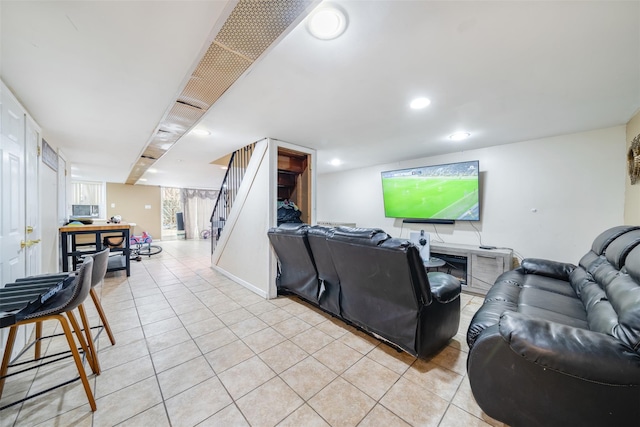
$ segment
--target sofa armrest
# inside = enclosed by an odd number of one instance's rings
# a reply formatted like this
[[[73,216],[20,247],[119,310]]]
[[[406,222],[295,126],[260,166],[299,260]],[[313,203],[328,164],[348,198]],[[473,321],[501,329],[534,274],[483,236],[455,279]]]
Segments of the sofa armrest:
[[[514,352],[530,362],[546,368],[579,378],[609,384],[640,384],[640,355],[615,338],[604,334],[534,318],[516,312],[508,311],[501,316],[499,324],[499,332]]]
[[[576,267],[576,266],[572,264],[542,259],[532,258],[527,258],[522,261],[521,268],[525,274],[532,274],[550,277],[556,279],[568,281],[571,273]]]
[[[438,272],[428,272],[428,278],[432,295],[435,299],[441,303],[447,303],[458,298],[461,291],[461,285],[460,280],[449,274]]]

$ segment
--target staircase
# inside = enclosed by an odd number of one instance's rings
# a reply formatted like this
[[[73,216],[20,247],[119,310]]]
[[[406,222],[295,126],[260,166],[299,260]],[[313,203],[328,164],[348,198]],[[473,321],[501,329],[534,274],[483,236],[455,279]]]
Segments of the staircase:
[[[211,253],[213,253],[223,230],[248,165],[254,150],[256,143],[252,143],[235,151],[231,154],[226,173],[222,182],[214,208],[211,216],[212,244]]]

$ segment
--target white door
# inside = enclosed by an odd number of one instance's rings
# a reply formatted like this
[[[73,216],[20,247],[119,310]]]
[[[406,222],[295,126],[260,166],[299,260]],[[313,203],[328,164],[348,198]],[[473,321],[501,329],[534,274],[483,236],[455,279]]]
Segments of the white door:
[[[0,216],[0,287],[25,275],[25,251],[22,246],[25,236],[25,112],[4,85],[0,83]],[[24,347],[32,328],[21,327],[18,332],[14,346],[13,357]],[[0,332],[0,339],[3,348],[5,342],[8,329],[4,327]]]
[[[2,285],[25,275],[25,252],[21,245],[25,238],[25,185],[24,181],[25,149],[25,114],[22,108],[4,86],[0,92],[1,126],[0,154],[2,158],[0,175],[1,201],[0,210],[1,214],[0,227],[0,276]]]
[[[25,249],[26,273],[27,276],[39,274],[41,271],[41,246],[40,242],[42,234],[39,215],[39,166],[38,149],[40,145],[40,131],[37,125],[31,118],[27,117],[26,122],[26,137],[25,168],[26,176],[25,180],[26,202],[26,227],[25,232],[28,245]]]

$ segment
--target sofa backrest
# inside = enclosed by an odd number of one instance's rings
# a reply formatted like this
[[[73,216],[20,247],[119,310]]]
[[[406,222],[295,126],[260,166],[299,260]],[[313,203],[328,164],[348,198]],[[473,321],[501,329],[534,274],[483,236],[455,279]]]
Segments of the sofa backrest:
[[[640,226],[616,226],[604,231],[594,239],[592,246],[592,251],[599,255],[604,254],[608,246],[615,240],[622,235],[630,231],[640,229]]]
[[[617,338],[635,350],[639,352],[640,334],[640,229],[630,229],[610,241],[597,259],[589,263],[587,271],[580,267],[572,273],[571,282],[585,307],[589,326],[591,330],[603,333]]]
[[[333,235],[335,229],[317,225],[308,228],[308,238],[310,247],[314,257],[318,274],[320,280],[326,281],[337,284],[339,283],[339,278],[332,260],[327,242],[327,238]]]
[[[596,237],[589,252],[583,256],[579,262],[579,266],[588,271],[592,271],[598,267],[605,259],[602,255],[604,255],[606,250],[612,242],[621,236],[631,231],[640,229],[638,226],[617,226],[606,230]]]
[[[391,238],[380,229],[353,229],[339,227],[327,240],[335,267],[340,279],[342,317],[399,345],[416,353],[416,319],[422,306],[431,302],[431,293],[426,272],[417,248],[406,240]]]
[[[617,324],[613,326],[613,335],[640,354],[640,246],[636,246],[626,257],[626,274],[623,273],[619,274],[607,285],[605,289],[608,300],[617,314]]]
[[[315,303],[318,303],[318,277],[313,257],[309,245],[307,234],[308,224],[285,223],[276,228],[271,228],[268,232],[268,238],[278,258],[280,269],[277,281],[278,288],[287,290]]]
[[[319,293],[319,305],[324,309],[336,315],[340,315],[340,280],[335,268],[331,254],[328,246],[327,239],[333,234],[336,229],[317,225],[308,228],[307,232],[309,243],[318,274],[320,288]]]

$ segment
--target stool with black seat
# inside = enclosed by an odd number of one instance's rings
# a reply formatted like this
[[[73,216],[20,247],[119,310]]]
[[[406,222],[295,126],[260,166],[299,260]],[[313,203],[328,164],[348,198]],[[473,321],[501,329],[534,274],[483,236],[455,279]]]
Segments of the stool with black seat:
[[[3,409],[61,386],[80,379],[82,383],[92,411],[96,411],[96,405],[82,361],[72,331],[76,333],[77,338],[90,366],[95,373],[99,372],[95,350],[90,350],[73,312],[78,307],[85,330],[89,329],[84,310],[83,303],[91,291],[91,278],[93,267],[93,257],[85,259],[74,279],[60,291],[31,313],[17,314],[15,323],[11,325],[4,351],[4,355],[0,369],[0,398],[7,377],[33,368],[29,368],[7,375],[10,364],[11,355],[19,326],[31,323],[37,323],[47,320],[58,320],[63,330],[78,372],[79,377],[57,386],[52,387],[46,390],[0,408]]]

